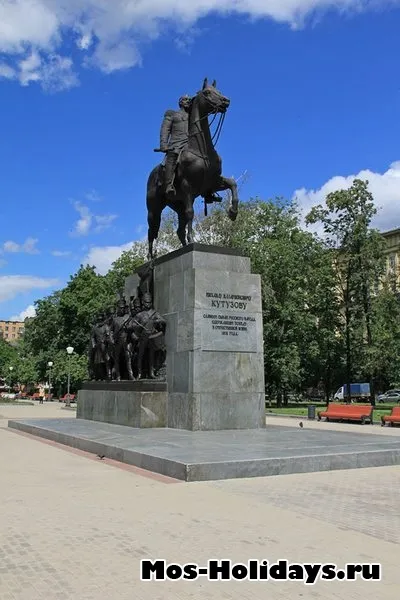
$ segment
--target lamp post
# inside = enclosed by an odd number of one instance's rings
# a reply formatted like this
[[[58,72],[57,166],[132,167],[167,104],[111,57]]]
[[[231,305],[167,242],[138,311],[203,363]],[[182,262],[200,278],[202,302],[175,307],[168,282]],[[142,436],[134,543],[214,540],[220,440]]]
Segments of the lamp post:
[[[72,354],[74,350],[75,349],[71,346],[70,346],[65,350],[67,351],[68,359],[68,374],[67,393],[67,397],[66,406],[70,406],[70,357]]]
[[[14,367],[12,366],[9,367],[10,374],[9,391],[10,394],[11,392],[11,388],[12,376],[12,372]]]
[[[48,387],[48,399],[50,402],[51,398],[51,368],[53,367],[53,363],[54,362],[50,361],[47,363],[49,370]]]

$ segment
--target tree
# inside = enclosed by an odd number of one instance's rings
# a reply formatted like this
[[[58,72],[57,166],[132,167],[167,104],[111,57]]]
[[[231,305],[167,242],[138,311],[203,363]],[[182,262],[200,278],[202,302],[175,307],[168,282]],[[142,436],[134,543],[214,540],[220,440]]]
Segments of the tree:
[[[31,386],[37,384],[40,379],[38,366],[37,361],[32,354],[27,354],[29,355],[19,356],[16,364],[15,375],[18,382],[19,383],[25,386]]]
[[[88,359],[85,354],[81,355],[74,352],[68,359],[67,351],[60,351],[53,357],[52,378],[52,387],[59,397],[67,392],[68,373],[70,372],[70,392],[75,393],[82,381],[87,378],[88,372]]]
[[[373,351],[371,291],[377,279],[381,278],[383,271],[383,242],[378,232],[370,228],[371,221],[376,212],[372,195],[368,190],[368,182],[356,179],[348,190],[341,190],[328,194],[325,207],[320,205],[313,208],[307,217],[308,224],[320,222],[323,226],[326,246],[330,249],[336,274],[336,287],[341,300],[346,353],[346,372],[347,392],[350,396],[350,387],[354,374],[362,372],[362,364],[365,360],[370,366],[369,376],[371,388],[371,396],[374,397],[374,372],[373,363],[368,357]]]
[[[118,259],[113,263],[111,268],[105,276],[111,294],[115,296],[123,289],[125,280],[128,276],[135,272],[137,268],[144,264],[146,261],[147,248],[145,242],[136,242],[130,250],[124,251]]]
[[[79,355],[87,352],[90,330],[97,315],[108,306],[112,305],[115,301],[115,296],[109,286],[106,277],[96,273],[95,268],[87,265],[81,266],[77,273],[73,275],[65,288],[60,292],[59,305],[58,309],[61,327],[60,333],[59,350],[64,349],[71,344]]]
[[[60,336],[62,327],[61,317],[59,307],[60,303],[61,291],[57,291],[52,294],[35,302],[36,316],[27,322],[24,333],[24,341],[27,354],[31,353],[36,356],[44,349],[48,350],[49,355],[53,353],[61,344]]]
[[[368,365],[369,371],[373,367],[375,371],[376,383],[377,387],[381,391],[395,385],[399,381],[400,367],[400,302],[399,295],[392,288],[390,282],[384,281],[382,287],[372,299],[372,335],[374,342],[369,358],[371,365]]]
[[[10,379],[10,372],[9,368],[11,365],[14,369],[17,361],[17,351],[15,347],[6,341],[0,335],[0,376],[9,383]]]
[[[232,224],[226,233],[225,243],[243,250],[251,259],[253,272],[260,274],[262,279],[263,318],[264,332],[264,356],[267,391],[272,395],[277,395],[278,403],[282,401],[287,402],[289,392],[301,388],[305,379],[310,378],[306,370],[311,363],[315,348],[311,343],[315,329],[316,316],[311,309],[312,286],[315,278],[316,259],[321,253],[321,245],[313,235],[300,229],[300,217],[295,204],[279,199],[274,202],[266,202],[256,199],[242,206],[238,221]]]

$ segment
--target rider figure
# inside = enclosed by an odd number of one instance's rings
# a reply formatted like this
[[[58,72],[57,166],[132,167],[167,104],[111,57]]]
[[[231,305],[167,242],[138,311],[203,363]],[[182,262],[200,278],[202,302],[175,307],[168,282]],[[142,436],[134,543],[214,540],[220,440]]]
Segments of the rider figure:
[[[189,139],[189,112],[192,98],[186,95],[179,98],[179,110],[166,110],[160,132],[160,150],[166,153],[165,170],[165,178],[166,194],[169,199],[174,199],[176,192],[173,184],[176,168],[180,154],[187,144]],[[206,203],[219,202],[220,198],[212,194],[208,194],[204,196]]]

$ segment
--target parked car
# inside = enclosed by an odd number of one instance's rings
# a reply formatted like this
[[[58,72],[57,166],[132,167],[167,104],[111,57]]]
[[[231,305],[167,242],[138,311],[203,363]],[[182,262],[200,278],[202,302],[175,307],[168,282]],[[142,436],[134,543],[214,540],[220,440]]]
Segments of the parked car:
[[[378,395],[377,399],[378,403],[387,403],[400,402],[400,390],[388,390],[386,393]]]

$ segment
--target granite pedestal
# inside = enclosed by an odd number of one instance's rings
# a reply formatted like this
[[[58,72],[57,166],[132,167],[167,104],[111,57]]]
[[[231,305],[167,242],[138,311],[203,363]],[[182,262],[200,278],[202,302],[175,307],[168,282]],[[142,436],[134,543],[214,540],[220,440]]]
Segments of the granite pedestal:
[[[400,437],[357,433],[358,425],[349,425],[349,432],[275,426],[269,425],[264,429],[248,431],[188,431],[164,428],[140,429],[79,419],[35,419],[8,421],[8,427],[50,440],[187,482],[255,477],[344,469],[400,465]]]
[[[167,404],[168,398],[166,382],[150,381],[124,381],[120,382],[96,381],[94,382],[84,382],[82,389],[78,391],[77,408],[77,418],[82,419],[128,426],[136,428],[163,427],[167,426]]]
[[[166,344],[167,354],[168,412],[167,427],[194,431],[209,430],[259,429],[265,427],[265,397],[263,351],[263,333],[260,276],[251,273],[250,259],[231,249],[197,244],[192,244],[156,260],[154,270],[155,306],[167,321]]]

